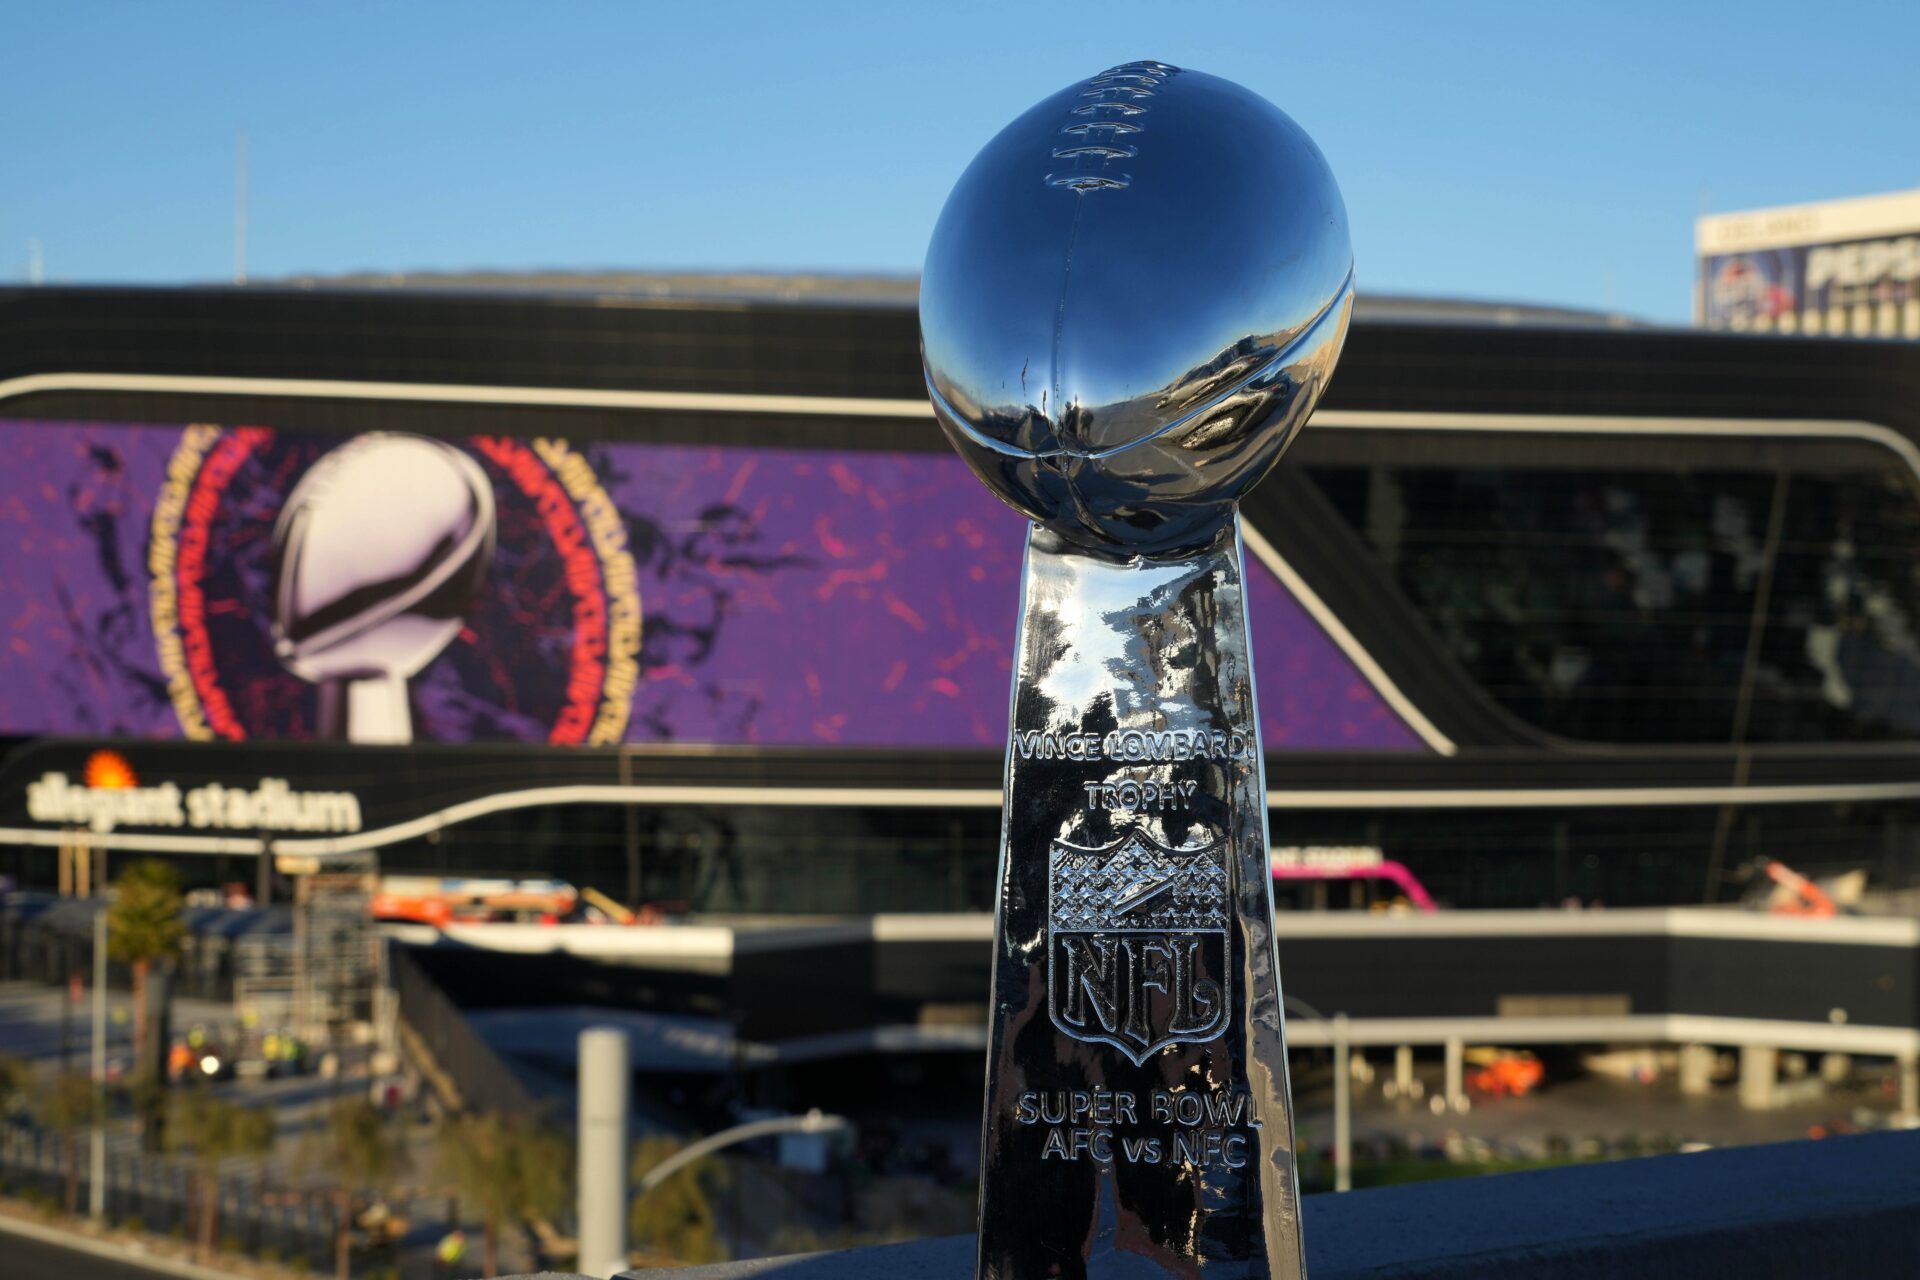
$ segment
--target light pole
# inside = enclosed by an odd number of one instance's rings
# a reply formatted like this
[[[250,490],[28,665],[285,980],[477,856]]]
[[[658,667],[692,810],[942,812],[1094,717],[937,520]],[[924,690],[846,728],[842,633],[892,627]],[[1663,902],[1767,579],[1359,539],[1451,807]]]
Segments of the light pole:
[[[1334,1063],[1334,1139],[1335,1193],[1344,1193],[1352,1189],[1351,1150],[1351,1065],[1349,1059],[1349,1036],[1348,1017],[1344,1012],[1333,1015]]]
[[[107,904],[102,900],[94,921],[93,985],[91,1075],[94,1088],[94,1102],[90,1140],[89,1213],[96,1220],[104,1217],[106,1193],[106,1160],[104,1118],[104,1090],[106,1075],[106,1008],[108,917]]]
[[[1348,1016],[1339,1012],[1330,1018],[1302,1000],[1287,994],[1283,1000],[1286,1011],[1329,1023],[1332,1031],[1334,1110],[1334,1189],[1336,1193],[1351,1191],[1351,1069]]]
[[[627,1268],[627,1224],[628,1106],[632,1083],[627,1035],[617,1028],[600,1027],[583,1031],[579,1036],[578,1207],[580,1245],[578,1267],[589,1276],[607,1277]]]

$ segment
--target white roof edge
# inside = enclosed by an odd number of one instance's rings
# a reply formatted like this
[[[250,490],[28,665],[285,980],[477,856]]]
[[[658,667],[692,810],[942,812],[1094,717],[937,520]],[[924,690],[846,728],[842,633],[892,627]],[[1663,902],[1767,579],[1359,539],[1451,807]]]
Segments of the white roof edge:
[[[1695,221],[1695,250],[1702,256],[1920,232],[1920,188],[1910,190],[1849,198],[1706,215]]]

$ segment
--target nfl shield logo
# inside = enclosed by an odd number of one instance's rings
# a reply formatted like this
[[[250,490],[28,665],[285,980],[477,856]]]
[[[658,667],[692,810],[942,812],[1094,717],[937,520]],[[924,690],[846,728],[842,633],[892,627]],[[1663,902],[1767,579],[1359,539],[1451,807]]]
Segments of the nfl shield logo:
[[[1089,849],[1056,840],[1050,849],[1048,950],[1050,1018],[1061,1032],[1078,1040],[1113,1044],[1138,1066],[1149,1054],[1172,1044],[1208,1041],[1226,1031],[1231,992],[1227,947],[1228,885],[1225,842],[1172,850],[1137,829],[1103,848]]]

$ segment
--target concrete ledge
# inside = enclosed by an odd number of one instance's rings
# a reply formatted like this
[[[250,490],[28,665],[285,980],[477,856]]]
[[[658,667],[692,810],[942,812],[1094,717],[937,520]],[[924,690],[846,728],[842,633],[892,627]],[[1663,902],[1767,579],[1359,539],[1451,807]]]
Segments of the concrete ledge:
[[[26,1219],[11,1213],[0,1213],[0,1233],[16,1235],[77,1253],[131,1266],[150,1272],[186,1280],[248,1280],[261,1274],[266,1268],[256,1267],[249,1271],[230,1270],[202,1265],[190,1259],[146,1248],[137,1243],[103,1234],[71,1229]],[[0,1260],[0,1275],[7,1274],[7,1264]],[[0,1244],[0,1257],[4,1257],[4,1246]]]
[[[1636,1280],[1791,1277],[1795,1280],[1920,1275],[1920,1133],[1884,1133],[1622,1161],[1307,1198],[1304,1207],[1311,1280],[1607,1280],[1630,1275]],[[766,1276],[797,1280],[968,1280],[974,1266],[971,1237],[953,1237],[880,1248],[752,1261],[676,1271],[687,1280],[730,1280]]]

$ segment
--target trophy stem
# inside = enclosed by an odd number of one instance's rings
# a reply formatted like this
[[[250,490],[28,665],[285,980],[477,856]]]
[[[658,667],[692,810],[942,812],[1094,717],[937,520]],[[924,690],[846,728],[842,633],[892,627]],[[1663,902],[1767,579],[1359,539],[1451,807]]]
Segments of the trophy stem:
[[[978,1276],[1002,1280],[1047,1276],[1303,1277],[1304,1262],[1268,856],[1262,766],[1237,520],[1206,550],[1111,560],[1086,553],[1037,525],[1029,534],[1015,672],[999,878],[983,1144]]]
[[[322,680],[318,685],[319,704],[318,731],[321,738],[372,744],[406,744],[412,741],[411,714],[407,680],[398,674],[390,673],[375,676]]]

